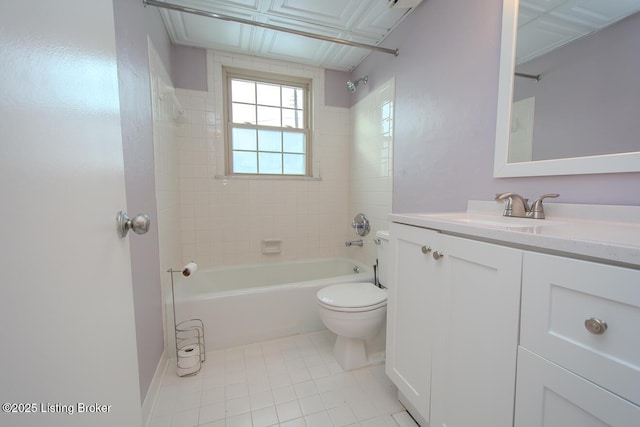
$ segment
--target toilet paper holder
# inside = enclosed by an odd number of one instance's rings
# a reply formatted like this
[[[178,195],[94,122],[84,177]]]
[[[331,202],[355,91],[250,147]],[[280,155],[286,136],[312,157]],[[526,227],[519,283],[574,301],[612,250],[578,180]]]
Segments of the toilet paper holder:
[[[201,364],[206,361],[204,328],[204,325],[201,319],[190,319],[179,322],[177,320],[175,306],[174,273],[180,273],[187,277],[190,275],[191,269],[185,268],[191,265],[191,263],[181,269],[177,270],[171,268],[167,270],[171,277],[172,302],[175,340],[177,375],[181,377],[197,375],[201,369]],[[193,353],[198,354],[198,361],[192,366],[184,362],[190,362],[194,355]],[[189,274],[185,273],[189,270]]]

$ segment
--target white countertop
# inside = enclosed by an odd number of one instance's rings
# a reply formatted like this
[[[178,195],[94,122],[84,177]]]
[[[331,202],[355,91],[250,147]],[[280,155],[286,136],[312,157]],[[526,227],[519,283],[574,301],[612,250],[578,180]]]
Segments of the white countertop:
[[[602,261],[640,268],[640,206],[581,205],[556,203],[544,203],[546,219],[515,218],[502,216],[503,206],[501,202],[469,201],[467,212],[423,213],[391,214],[389,218],[394,222],[438,230],[448,234],[464,235],[483,240],[490,240],[530,248],[539,248],[545,251],[558,252],[583,258],[604,260]]]

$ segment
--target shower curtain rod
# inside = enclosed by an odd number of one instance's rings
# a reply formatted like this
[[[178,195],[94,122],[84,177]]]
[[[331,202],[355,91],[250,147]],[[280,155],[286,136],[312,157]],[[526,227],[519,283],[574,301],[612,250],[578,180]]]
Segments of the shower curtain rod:
[[[541,80],[541,76],[540,74],[536,75],[534,75],[522,73],[515,72],[514,74],[515,76],[525,78],[534,80],[539,81]]]
[[[284,32],[325,41],[377,51],[399,56],[399,49],[394,49],[384,48],[379,46],[364,44],[343,39],[325,36],[318,34],[300,31],[278,26],[253,21],[220,14],[184,6],[152,0],[142,0],[143,4],[172,10],[202,16],[217,19],[245,24],[272,30]]]

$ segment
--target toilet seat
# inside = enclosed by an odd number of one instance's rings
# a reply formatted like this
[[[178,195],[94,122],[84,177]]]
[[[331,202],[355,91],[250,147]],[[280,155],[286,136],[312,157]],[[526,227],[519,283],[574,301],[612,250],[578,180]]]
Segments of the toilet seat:
[[[358,312],[371,311],[386,306],[387,302],[387,292],[370,283],[346,283],[328,286],[317,292],[318,304],[330,310],[344,312]]]

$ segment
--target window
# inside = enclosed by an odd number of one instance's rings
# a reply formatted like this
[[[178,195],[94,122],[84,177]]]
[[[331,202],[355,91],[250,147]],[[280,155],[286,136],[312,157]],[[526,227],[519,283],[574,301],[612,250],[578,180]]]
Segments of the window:
[[[225,104],[227,167],[227,175],[266,175],[289,176],[310,176],[310,80],[292,77],[226,68],[224,74],[226,83]]]

